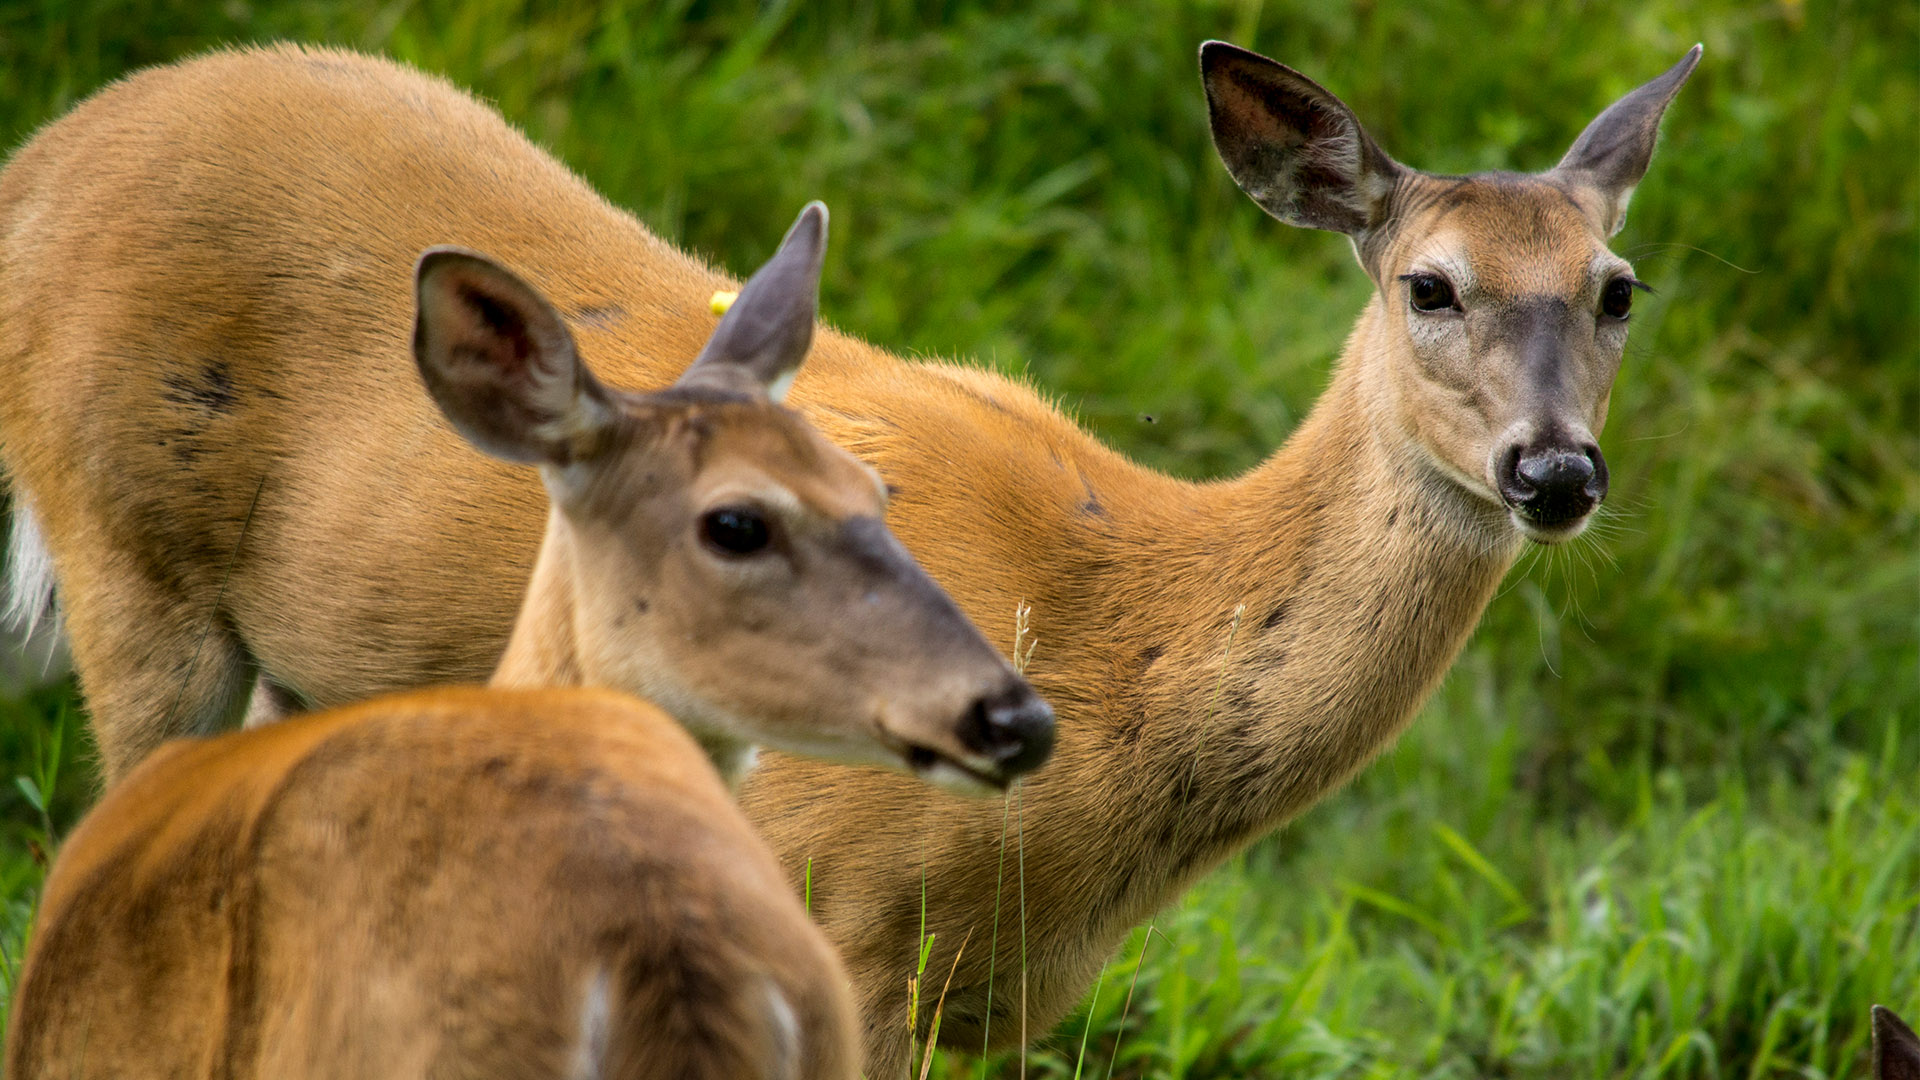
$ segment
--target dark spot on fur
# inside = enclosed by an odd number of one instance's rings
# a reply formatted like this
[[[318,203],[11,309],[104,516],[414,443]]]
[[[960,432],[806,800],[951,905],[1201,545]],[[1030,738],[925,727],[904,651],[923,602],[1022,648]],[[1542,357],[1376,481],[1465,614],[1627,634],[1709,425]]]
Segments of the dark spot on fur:
[[[1013,415],[1012,411],[990,394],[973,390],[973,396],[995,411],[1008,415]]]
[[[1106,511],[1098,496],[1084,475],[1078,475],[1086,497],[1080,508],[1082,514],[1088,516],[1102,517],[1106,516]]]
[[[1277,628],[1286,618],[1289,608],[1289,601],[1283,600],[1267,615],[1262,624],[1262,632],[1269,632]]]
[[[613,304],[584,306],[569,314],[568,319],[577,327],[590,330],[608,330],[624,319],[627,313],[621,306]]]
[[[650,609],[649,601],[643,597],[636,597],[631,604],[635,613],[643,615],[647,613]]]
[[[204,411],[209,414],[222,415],[230,411],[238,401],[238,394],[229,365],[224,360],[208,359],[193,371],[173,371],[163,378],[165,399],[175,404]]]
[[[1142,650],[1139,655],[1139,667],[1143,673],[1164,654],[1164,646],[1158,645],[1152,645]]]

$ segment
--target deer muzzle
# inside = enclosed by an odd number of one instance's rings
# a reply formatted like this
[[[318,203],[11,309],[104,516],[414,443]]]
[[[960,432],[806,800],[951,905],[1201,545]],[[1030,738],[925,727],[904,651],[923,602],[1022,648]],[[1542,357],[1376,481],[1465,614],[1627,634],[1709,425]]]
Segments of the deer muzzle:
[[[1499,494],[1529,537],[1546,542],[1570,538],[1606,495],[1609,475],[1600,448],[1590,443],[1574,445],[1555,440],[1527,446],[1511,445],[1497,462],[1496,477]]]

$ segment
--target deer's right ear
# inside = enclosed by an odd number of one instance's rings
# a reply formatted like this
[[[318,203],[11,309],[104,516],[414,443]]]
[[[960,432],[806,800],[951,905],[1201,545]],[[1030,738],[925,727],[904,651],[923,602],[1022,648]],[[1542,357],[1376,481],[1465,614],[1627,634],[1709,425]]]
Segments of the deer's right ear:
[[[416,267],[417,311],[413,345],[416,362],[425,385],[447,419],[469,442],[487,453],[515,462],[563,466],[592,454],[619,415],[609,395],[579,360],[573,341],[559,313],[531,286],[487,256],[454,247],[433,247],[422,254]]]
[[[1286,223],[1360,236],[1382,224],[1393,189],[1402,169],[1372,141],[1346,104],[1302,74],[1258,54],[1220,41],[1208,41],[1201,46],[1200,62],[1214,146],[1236,184],[1270,214]]]

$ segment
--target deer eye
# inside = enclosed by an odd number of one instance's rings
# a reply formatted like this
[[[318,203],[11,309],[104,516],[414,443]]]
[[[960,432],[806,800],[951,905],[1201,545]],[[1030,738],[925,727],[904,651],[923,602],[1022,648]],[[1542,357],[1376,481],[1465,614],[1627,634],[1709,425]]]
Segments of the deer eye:
[[[725,507],[708,512],[702,517],[700,525],[702,537],[711,547],[724,555],[735,557],[751,556],[767,548],[771,538],[771,529],[765,517],[759,510],[749,507]]]
[[[1459,305],[1451,286],[1445,279],[1433,274],[1415,273],[1402,278],[1407,282],[1410,302],[1415,311],[1432,312],[1447,310],[1459,310]]]
[[[1607,316],[1621,320],[1628,318],[1632,306],[1633,282],[1627,278],[1615,278],[1609,282],[1603,290],[1602,301],[1602,310]]]

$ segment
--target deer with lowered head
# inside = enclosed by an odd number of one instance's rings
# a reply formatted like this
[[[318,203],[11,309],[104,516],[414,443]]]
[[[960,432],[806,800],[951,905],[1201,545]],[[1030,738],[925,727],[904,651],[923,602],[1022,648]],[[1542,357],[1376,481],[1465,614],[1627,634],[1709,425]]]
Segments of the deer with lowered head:
[[[554,505],[531,585],[490,690],[428,689],[152,752],[113,788],[66,844],[48,882],[9,1028],[7,1075],[65,1080],[87,1076],[366,1077],[386,1076],[844,1078],[855,1074],[860,1049],[845,971],[787,886],[779,863],[729,799],[745,748],[758,741],[844,761],[885,762],[970,786],[1001,785],[1047,756],[1050,712],[884,529],[878,476],[776,402],[812,339],[827,215],[810,205],[677,383],[653,395],[608,390],[582,364],[562,319],[534,288],[483,255],[440,247],[418,262],[415,360],[431,396],[462,436],[500,459],[537,465]],[[656,692],[694,737],[657,707],[593,685]]]
[[[744,783],[741,799],[796,881],[810,866],[814,913],[849,965],[864,1018],[868,1073],[897,1076],[908,1042],[905,987],[923,927],[937,936],[927,970],[953,970],[940,1038],[976,1050],[1044,1030],[1076,1002],[1125,932],[1221,860],[1310,807],[1393,742],[1440,679],[1523,546],[1577,536],[1608,489],[1600,437],[1639,282],[1609,244],[1650,161],[1661,115],[1693,68],[1699,50],[1602,112],[1546,173],[1430,176],[1389,158],[1338,98],[1292,69],[1224,43],[1207,43],[1200,58],[1215,143],[1235,182],[1283,223],[1345,233],[1375,289],[1315,410],[1272,458],[1237,479],[1195,485],[1142,469],[1099,443],[1019,381],[967,366],[899,361],[847,336],[825,331],[790,399],[830,437],[876,467],[894,490],[890,520],[907,546],[1005,650],[1023,604],[1036,642],[1028,675],[1061,713],[1054,762],[1020,787],[1025,933],[1006,924],[1003,805],[945,798],[882,771],[838,770],[773,754]],[[729,280],[653,237],[464,93],[390,62],[282,48],[223,53],[137,75],[38,135],[1,178],[0,371],[18,390],[0,409],[6,459],[54,557],[83,685],[101,733],[159,716],[186,730],[238,712],[250,686],[316,704],[486,670],[511,621],[511,586],[529,566],[540,520],[524,477],[474,468],[434,435],[424,403],[374,358],[402,353],[389,300],[370,284],[437,237],[460,236],[510,259],[550,293],[615,380],[657,386],[710,325],[706,299]],[[184,692],[178,671],[206,636],[203,656]],[[380,411],[379,439],[358,434],[366,410]]]

